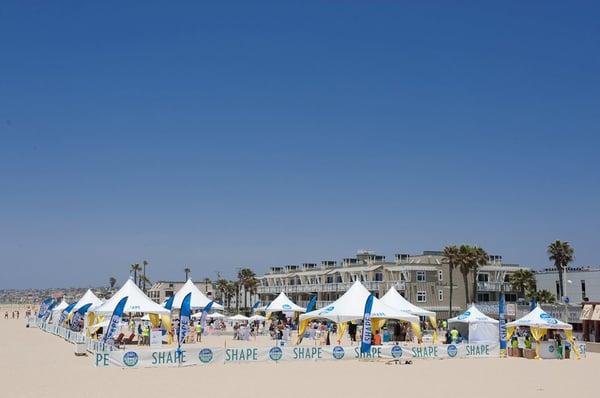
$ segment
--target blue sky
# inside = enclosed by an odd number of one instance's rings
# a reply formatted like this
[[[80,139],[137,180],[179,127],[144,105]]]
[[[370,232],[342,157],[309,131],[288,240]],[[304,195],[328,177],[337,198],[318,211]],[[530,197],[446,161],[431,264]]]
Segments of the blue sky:
[[[0,287],[100,285],[113,275],[121,282],[128,276],[128,264],[148,259],[150,279],[183,279],[183,266],[191,266],[194,279],[234,274],[238,266],[251,266],[261,273],[269,266],[345,258],[366,247],[391,257],[394,253],[438,249],[449,243],[475,243],[511,262],[547,267],[546,245],[554,239],[570,240],[576,249],[576,265],[597,265],[600,227],[600,128],[600,6],[591,2],[471,2],[329,1],[228,3],[218,4],[144,2],[134,6],[115,2],[3,2],[0,12]]]

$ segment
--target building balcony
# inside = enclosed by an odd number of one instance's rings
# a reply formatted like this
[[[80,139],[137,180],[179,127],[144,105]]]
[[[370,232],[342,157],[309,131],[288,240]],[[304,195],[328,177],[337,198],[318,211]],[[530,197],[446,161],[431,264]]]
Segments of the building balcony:
[[[506,282],[478,282],[477,284],[479,292],[512,292],[513,290],[511,284]]]
[[[331,283],[319,284],[297,285],[273,286],[259,286],[256,291],[260,294],[278,294],[282,291],[287,294],[292,293],[308,293],[331,292],[345,292],[351,287],[354,282],[343,282],[341,283]],[[405,290],[405,281],[391,282],[361,282],[369,291],[386,291],[393,286],[398,290]]]

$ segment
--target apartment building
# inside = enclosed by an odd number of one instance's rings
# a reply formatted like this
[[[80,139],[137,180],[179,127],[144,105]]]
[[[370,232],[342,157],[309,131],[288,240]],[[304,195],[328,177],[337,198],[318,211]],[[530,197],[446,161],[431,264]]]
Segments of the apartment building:
[[[185,283],[185,281],[156,281],[148,291],[148,297],[158,303],[162,303],[177,292]],[[210,299],[215,299],[215,289],[212,283],[207,281],[201,281],[199,282],[194,282],[195,286]]]
[[[311,296],[317,294],[317,308],[323,307],[336,300],[357,280],[377,297],[381,297],[392,285],[410,301],[424,308],[437,312],[440,317],[448,316],[450,287],[448,265],[444,263],[444,258],[441,251],[425,251],[419,255],[396,254],[393,261],[387,261],[385,256],[368,251],[359,251],[355,257],[345,258],[339,263],[335,260],[323,260],[320,264],[309,263],[271,267],[270,272],[259,278],[258,294],[261,301],[271,301],[282,291],[301,306],[306,306]],[[524,268],[518,265],[502,264],[502,256],[490,256],[489,264],[481,267],[477,275],[478,301],[492,304],[498,301],[500,292],[505,292],[507,301],[513,302],[520,298],[520,293],[514,291],[508,281],[511,273]],[[463,278],[459,271],[455,269],[453,273],[453,311],[458,312],[467,308]],[[473,275],[469,275],[469,289],[472,289]]]

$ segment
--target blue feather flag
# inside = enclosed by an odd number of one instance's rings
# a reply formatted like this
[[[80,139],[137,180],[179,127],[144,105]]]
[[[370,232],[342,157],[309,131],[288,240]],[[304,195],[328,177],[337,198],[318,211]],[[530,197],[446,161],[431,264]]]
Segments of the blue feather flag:
[[[363,319],[363,327],[361,339],[360,353],[362,354],[369,353],[371,348],[371,339],[372,335],[371,326],[371,311],[373,303],[374,297],[371,293],[365,303]]]
[[[180,318],[178,330],[178,350],[180,351],[182,345],[185,340],[185,338],[189,332],[189,328],[191,311],[190,302],[191,304],[191,292],[184,297],[182,303],[180,313]]]
[[[103,343],[115,344],[113,338],[116,333],[119,329],[119,327],[126,303],[128,299],[128,296],[125,296],[119,301],[114,310],[109,323],[103,337]]]

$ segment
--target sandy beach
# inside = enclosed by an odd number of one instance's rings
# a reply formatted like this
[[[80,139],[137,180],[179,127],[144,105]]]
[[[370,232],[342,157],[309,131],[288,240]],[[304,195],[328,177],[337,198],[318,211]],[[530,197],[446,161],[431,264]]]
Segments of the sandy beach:
[[[371,396],[374,391],[380,394],[417,394],[421,396],[442,396],[459,390],[462,397],[504,397],[519,392],[520,396],[531,397],[535,396],[556,397],[574,393],[591,396],[593,392],[593,378],[600,367],[600,354],[588,353],[588,357],[579,361],[504,359],[417,360],[411,365],[394,366],[379,362],[304,362],[237,364],[219,365],[206,367],[127,369],[113,368],[99,369],[94,367],[90,357],[75,357],[73,346],[57,337],[34,328],[25,328],[24,320],[0,319],[1,392],[4,397],[113,397],[129,396],[160,397],[171,396],[182,385],[189,394],[207,394],[211,397],[251,397],[261,394],[273,393],[293,397],[336,395],[346,397]],[[222,341],[226,337],[214,337]]]

